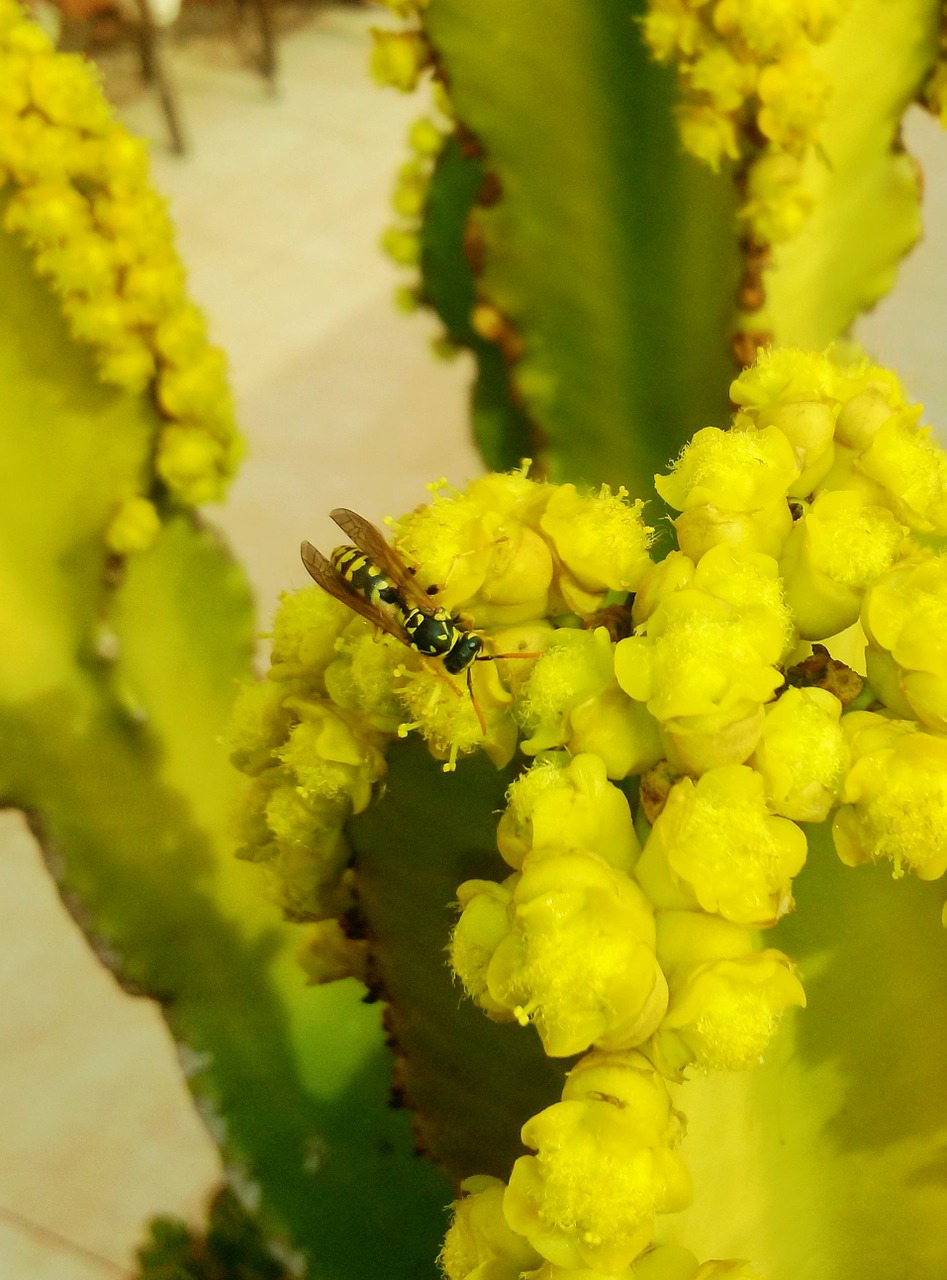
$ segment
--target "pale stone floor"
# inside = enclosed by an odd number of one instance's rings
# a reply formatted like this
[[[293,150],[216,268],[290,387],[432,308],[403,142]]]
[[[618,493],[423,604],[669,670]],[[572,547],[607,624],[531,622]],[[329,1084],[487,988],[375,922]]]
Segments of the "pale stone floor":
[[[431,323],[398,315],[390,304],[397,273],[375,251],[407,125],[420,105],[374,87],[365,75],[369,15],[352,7],[283,11],[280,92],[270,99],[230,37],[192,36],[170,45],[168,62],[181,94],[192,151],[183,161],[168,154],[157,104],[136,82],[130,50],[106,58],[109,87],[132,127],[153,138],[156,179],[170,198],[194,289],[229,355],[250,455],[220,521],[248,567],[266,620],[280,590],[304,582],[297,549],[302,536],[328,548],[334,536],[325,511],[335,504],[353,505],[375,519],[408,509],[424,497],[424,482],[445,475],[461,483],[479,470],[463,424],[468,368],[433,362],[428,351]],[[145,1219],[159,1211],[195,1217],[219,1170],[216,1152],[191,1106],[161,1020],[150,1003],[125,996],[97,962],[59,903],[32,841],[15,814],[0,815],[4,892],[0,900],[0,1096],[5,1102],[0,1154],[0,1280],[92,1280],[125,1275]],[[947,375],[943,291],[947,268],[947,142],[920,116],[909,127],[909,142],[928,170],[928,241],[905,266],[898,290],[859,329],[879,357],[899,368],[938,424],[947,425]],[[57,1233],[99,1256],[84,1258],[38,1228]]]

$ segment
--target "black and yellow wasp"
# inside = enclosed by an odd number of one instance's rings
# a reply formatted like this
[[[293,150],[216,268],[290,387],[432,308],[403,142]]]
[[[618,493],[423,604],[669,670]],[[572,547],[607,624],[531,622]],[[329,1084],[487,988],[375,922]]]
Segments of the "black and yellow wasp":
[[[301,545],[302,560],[309,574],[324,590],[378,627],[425,656],[440,660],[446,672],[454,676],[467,670],[469,684],[470,667],[474,660],[485,660],[482,638],[461,626],[457,618],[435,603],[431,595],[424,591],[408,567],[375,526],[351,510],[340,508],[330,512],[331,517],[353,543],[337,547],[328,559],[306,540]]]

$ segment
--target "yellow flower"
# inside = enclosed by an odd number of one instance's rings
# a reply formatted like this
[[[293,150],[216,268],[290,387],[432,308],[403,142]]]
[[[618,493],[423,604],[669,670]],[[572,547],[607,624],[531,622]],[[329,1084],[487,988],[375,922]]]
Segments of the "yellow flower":
[[[640,850],[627,799],[619,789],[608,781],[604,761],[598,755],[583,753],[571,759],[554,757],[537,763],[513,782],[508,792],[508,804],[498,824],[498,848],[505,861],[516,870],[521,867],[525,856],[533,850],[549,847],[590,850],[621,871],[630,872]]]
[[[674,910],[658,915],[657,942],[659,959],[668,979],[670,994],[669,1009],[653,1039],[650,1051],[657,1067],[670,1079],[681,1079],[686,1068],[692,1065],[701,1071],[740,1071],[759,1062],[787,1006],[805,1006],[805,995],[787,957],[777,950],[755,951],[753,934],[721,918]]]
[[[716,173],[724,161],[738,159],[739,149],[734,119],[709,104],[679,106],[676,113],[682,145],[687,152],[708,165]]]
[[[667,476],[656,475],[654,481],[657,492],[674,510],[685,511],[707,504],[726,511],[751,512],[766,508],[785,496],[788,487],[799,471],[791,444],[783,433],[775,427],[728,432],[709,427],[697,432],[685,448]]]
[[[753,91],[757,69],[751,64],[737,58],[725,45],[715,44],[682,68],[682,81],[694,95],[704,95],[714,108],[722,112],[735,112]]]
[[[527,737],[520,746],[528,755],[563,746],[574,754],[592,752],[604,759],[607,775],[615,780],[644,771],[660,758],[662,750],[656,724],[648,711],[619,688],[615,678],[613,647],[604,626],[592,631],[559,628],[517,693],[513,713]]]
[[[786,149],[801,151],[816,138],[818,126],[824,117],[828,100],[831,94],[831,84],[826,75],[812,65],[808,54],[797,48],[780,62],[766,67],[760,73],[757,90],[761,105],[756,118],[761,132],[774,143]]]
[[[915,730],[913,725],[888,720],[871,712],[846,714],[842,722],[852,750],[853,764],[844,781],[841,807],[833,823],[833,838],[840,859],[851,867],[885,858],[891,860],[895,877],[910,869],[922,880],[938,879],[947,868],[947,739]]]
[[[784,678],[775,665],[786,650],[791,631],[774,561],[763,555],[737,560],[724,546],[709,550],[694,573],[693,586],[668,593],[644,623],[645,634],[619,641],[615,651],[615,672],[619,685],[634,699],[644,703],[662,727],[665,743],[683,768],[697,772],[746,759],[755,748],[763,724],[762,704],[770,699]]]
[[[153,503],[142,497],[134,497],[123,502],[115,513],[106,531],[105,540],[109,549],[117,554],[124,555],[149,549],[155,543],[161,528],[160,517]]]
[[[823,822],[836,802],[849,761],[847,747],[840,723],[842,705],[836,696],[822,688],[787,688],[776,702],[767,707],[761,740],[750,762],[763,778],[769,807],[776,814],[796,821]]]
[[[593,853],[579,850],[564,852],[546,849],[530,853],[512,887],[507,934],[494,949],[485,973],[485,989],[492,1003],[509,1011],[524,1026],[533,1021],[549,1057],[565,1057],[594,1046],[620,1048],[642,1043],[658,1024],[666,1006],[666,985],[654,955],[654,921],[650,904],[634,882]],[[490,930],[496,925],[496,908],[490,908]],[[463,885],[458,895],[466,898],[467,891]]]
[[[906,532],[889,509],[865,502],[860,494],[849,490],[835,490],[816,495],[790,533],[780,564],[787,596],[802,638],[818,641],[843,631],[858,619],[865,590],[895,564],[903,550]]]
[[[452,1218],[438,1261],[447,1280],[519,1280],[524,1272],[534,1270],[543,1260],[526,1239],[512,1230],[507,1224],[503,1212],[504,1184],[498,1179],[484,1175],[466,1178],[461,1184],[462,1198],[454,1202]]]
[[[643,502],[626,502],[627,491],[621,488],[614,495],[606,484],[596,494],[580,495],[573,484],[555,486],[539,522],[542,531],[550,540],[566,572],[584,592],[595,593],[609,591],[634,592],[651,563],[647,552],[654,532],[642,519]],[[560,577],[560,588],[568,601],[568,590]]]
[[[430,49],[421,32],[413,30],[392,31],[375,28],[371,30],[373,45],[370,62],[370,72],[378,84],[397,88],[403,92],[410,92],[415,89],[422,73],[430,61]]]
[[[366,808],[372,796],[372,789],[385,772],[384,760],[376,743],[356,732],[339,711],[328,703],[306,702],[290,698],[285,702],[288,707],[305,717],[290,733],[287,741],[276,754],[293,771],[299,792],[304,797],[349,804],[353,812],[360,813]]]
[[[504,1199],[505,1216],[511,1227],[525,1237],[541,1255],[558,1267],[598,1269],[613,1274],[627,1268],[652,1239],[655,1214],[684,1209],[691,1199],[690,1179],[679,1155],[673,1149],[680,1137],[680,1120],[671,1107],[665,1084],[641,1055],[591,1055],[571,1072],[561,1101],[533,1117],[522,1129],[522,1141],[538,1153],[516,1160]]]
[[[693,909],[697,907],[738,924],[760,927],[769,926],[792,907],[791,881],[805,863],[807,844],[805,834],[791,821],[771,814],[766,805],[764,779],[750,767],[735,765],[712,769],[695,782],[686,777],[675,784],[647,840],[634,873],[656,907]]]
[[[883,487],[896,516],[916,532],[947,534],[947,454],[931,437],[929,428],[917,429],[915,411],[889,417],[875,432],[868,447],[857,459],[856,466],[860,472]]]
[[[272,663],[277,669],[284,664],[298,664],[311,670],[313,674],[322,673],[336,654],[336,641],[344,629],[353,622],[354,616],[351,610],[314,584],[298,591],[282,593],[272,627]]]
[[[804,224],[815,204],[815,197],[803,184],[803,167],[798,157],[781,152],[767,151],[754,160],[748,169],[746,181],[746,197],[738,213],[739,220],[749,229],[754,240],[761,244],[777,244],[792,238]]]
[[[777,58],[805,36],[805,16],[797,0],[718,0],[713,11],[713,22],[717,32],[741,42],[748,52],[762,60]]]
[[[947,732],[947,556],[933,556],[926,559],[908,561],[889,570],[866,594],[860,620],[869,640],[867,655],[868,676],[873,688],[891,710],[905,718],[915,717],[928,727],[939,732]]]

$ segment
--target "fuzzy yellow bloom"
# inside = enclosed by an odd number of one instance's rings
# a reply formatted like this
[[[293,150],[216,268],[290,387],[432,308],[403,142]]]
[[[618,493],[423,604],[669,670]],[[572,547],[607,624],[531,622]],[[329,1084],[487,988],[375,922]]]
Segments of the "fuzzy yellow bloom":
[[[350,803],[353,812],[360,813],[366,808],[372,796],[372,789],[385,773],[384,759],[377,744],[355,729],[340,711],[324,703],[303,703],[289,698],[287,705],[305,717],[292,729],[286,742],[277,753],[279,759],[293,771],[299,792],[303,797]]]
[[[309,669],[313,674],[322,672],[335,655],[337,639],[345,628],[353,623],[354,617],[351,610],[316,585],[293,592],[282,593],[271,631],[273,665],[296,664]]]
[[[621,488],[614,495],[606,485],[596,494],[580,495],[573,484],[557,486],[550,496],[540,520],[540,528],[550,541],[565,571],[558,579],[559,588],[566,601],[570,601],[570,586],[574,582],[583,593],[603,593],[607,591],[633,592],[651,563],[647,552],[654,532],[642,519],[643,502],[626,502],[627,491]]]
[[[763,244],[777,244],[792,238],[801,228],[814,207],[815,197],[803,185],[803,167],[798,157],[779,151],[765,153],[749,167],[746,182],[746,197],[737,217],[749,230],[756,241]]]
[[[503,1213],[504,1184],[498,1179],[483,1174],[463,1180],[460,1187],[465,1196],[453,1203],[453,1214],[438,1261],[447,1280],[519,1280],[525,1271],[531,1272],[542,1263],[542,1258],[523,1236],[519,1235],[508,1226]]]
[[[353,939],[346,935],[338,919],[332,918],[312,923],[296,956],[308,982],[315,985],[327,984],[348,977],[354,977],[364,982],[367,976],[368,954],[368,943],[363,939]]]
[[[275,752],[285,742],[293,723],[293,717],[284,704],[286,690],[275,682],[246,682],[240,688],[233,706],[225,740],[233,764],[244,773],[255,776],[272,767],[276,762]]]
[[[663,1081],[646,1060],[634,1054],[610,1067],[598,1065],[606,1055],[595,1055],[587,1071],[581,1061],[568,1079],[562,1100],[524,1124],[521,1139],[538,1154],[516,1160],[504,1200],[506,1221],[554,1265],[565,1268],[588,1268],[614,1274],[629,1266],[652,1239],[655,1214],[683,1209],[691,1199],[690,1178],[674,1147],[680,1138],[680,1119],[673,1110]],[[601,1088],[603,1075],[609,1088]]]
[[[514,781],[508,792],[508,804],[498,824],[498,848],[505,861],[516,870],[520,868],[526,855],[533,850],[549,847],[590,850],[621,871],[630,872],[640,850],[627,800],[622,792],[608,781],[604,761],[597,755],[585,753],[571,758],[554,756],[536,764]]]
[[[807,844],[805,834],[791,821],[771,814],[766,805],[764,780],[756,771],[741,764],[712,769],[695,782],[686,777],[675,784],[651,831],[634,873],[656,907],[693,909],[697,907],[743,925],[762,927],[772,924],[792,907],[791,881],[805,863]]]
[[[770,427],[729,432],[710,426],[697,432],[673,465],[671,473],[665,476],[656,475],[654,481],[657,492],[674,510],[685,511],[707,504],[726,511],[751,512],[766,508],[785,496],[788,487],[799,471],[790,442],[778,428]]]
[[[723,919],[691,912],[673,911],[658,913],[657,942],[659,959],[669,982],[670,1001],[668,1010],[651,1043],[651,1055],[656,1065],[669,1079],[680,1079],[691,1065],[700,1071],[741,1071],[759,1062],[788,1006],[805,1006],[804,992],[787,957],[777,950],[756,951],[752,933]]]
[[[713,24],[720,33],[742,44],[749,53],[761,59],[777,58],[802,39],[806,33],[804,7],[796,0],[719,0],[713,10]]]
[[[471,484],[464,493],[438,494],[433,502],[408,516],[398,528],[397,546],[408,562],[423,567],[423,585],[437,585],[439,603],[451,610],[462,608],[482,625],[513,623],[543,617],[554,572],[552,553],[538,530],[538,520],[550,490],[518,472],[506,475],[487,476]]]
[[[818,125],[824,117],[827,103],[831,93],[831,85],[826,75],[813,66],[806,52],[796,48],[779,62],[766,67],[760,74],[756,89],[761,103],[757,118],[762,134],[783,149],[801,151],[816,138]]]
[[[512,713],[527,736],[520,746],[527,755],[562,746],[577,754],[591,751],[603,757],[609,778],[617,779],[644,771],[660,758],[663,750],[650,712],[626,694],[616,683],[612,643],[605,628],[587,631],[559,628],[517,694]]]
[[[739,148],[735,123],[730,116],[707,104],[696,104],[679,107],[676,112],[681,141],[686,151],[708,165],[713,172],[718,172],[722,163],[739,158]]]
[[[918,428],[916,422],[917,412],[909,411],[888,418],[875,432],[868,447],[857,459],[857,470],[883,487],[895,515],[912,529],[921,533],[947,534],[947,453],[931,437],[930,428]]]
[[[324,685],[329,698],[340,708],[355,713],[374,730],[389,734],[396,733],[403,718],[403,708],[396,695],[396,684],[405,660],[404,646],[387,634],[374,634],[366,628],[351,628],[335,642],[335,656],[324,669]]]
[[[619,641],[615,651],[615,675],[622,690],[646,706],[662,727],[665,744],[682,766],[695,772],[745,760],[755,748],[762,727],[763,707],[783,680],[776,665],[786,649],[792,633],[788,611],[783,600],[774,560],[761,555],[738,560],[722,545],[707,551],[696,570],[691,587],[669,592],[649,616],[642,634]]]
[[[722,112],[732,112],[737,110],[753,90],[756,79],[756,67],[734,56],[724,45],[718,44],[710,47],[692,62],[682,69],[683,82],[692,93],[704,96],[714,108]]]
[[[482,983],[465,984],[475,997],[478,984],[487,991],[492,1005],[504,1008],[523,1025],[534,1022],[548,1056],[562,1057],[583,1051],[593,1044],[608,1048],[630,1046],[644,1041],[660,1020],[666,1005],[666,985],[654,955],[654,920],[650,904],[636,884],[592,852],[539,850],[526,857],[521,875],[512,880],[507,933],[492,952]],[[495,890],[460,888],[458,897],[467,904],[458,927],[465,955],[471,954],[470,929],[464,918],[482,891],[497,902]],[[494,905],[484,917],[485,937],[491,936],[498,917]]]
[[[905,548],[906,530],[888,508],[865,502],[861,495],[850,490],[836,490],[818,494],[796,522],[779,562],[786,592],[800,635],[807,640],[820,640],[840,633],[858,619],[865,590],[895,564]]]
[[[92,66],[76,55],[56,53],[47,37],[15,3],[4,0],[0,8],[0,110],[5,111],[0,132],[0,173],[11,180],[4,211],[4,229],[19,236],[34,254],[35,269],[55,293],[74,339],[91,346],[100,380],[136,395],[152,386],[167,425],[160,437],[156,470],[175,500],[196,504],[218,498],[237,465],[239,450],[231,400],[222,369],[222,356],[200,335],[178,367],[158,335],[192,307],[185,295],[183,268],[173,247],[173,230],[164,201],[148,185],[146,144],[129,136],[114,120]],[[107,534],[114,549],[124,553],[145,548],[155,531],[139,504],[137,521],[129,514]]]
[[[841,807],[833,823],[833,836],[839,857],[850,867],[885,858],[891,861],[896,878],[909,869],[924,880],[938,879],[947,869],[947,738],[915,730],[912,724],[888,720],[871,712],[859,712],[842,717],[852,753],[852,766],[845,779]]]
[[[498,1021],[514,1021],[514,1014],[506,1003],[491,994],[488,982],[488,967],[498,947],[509,935],[512,896],[518,877],[510,877],[504,884],[497,884],[491,881],[475,880],[465,882],[457,889],[457,898],[461,911],[461,916],[451,935],[449,950],[450,965],[470,997],[491,1018]]]
[[[860,621],[869,640],[867,661],[869,679],[878,695],[894,713],[905,718],[915,717],[926,726],[939,732],[947,732],[947,556],[935,556],[907,561],[889,571],[866,593]]]
[[[800,822],[823,822],[837,801],[849,760],[849,752],[840,723],[842,704],[832,693],[820,688],[787,688],[776,702],[767,707],[760,743],[749,762],[764,779],[768,805],[775,814]]]

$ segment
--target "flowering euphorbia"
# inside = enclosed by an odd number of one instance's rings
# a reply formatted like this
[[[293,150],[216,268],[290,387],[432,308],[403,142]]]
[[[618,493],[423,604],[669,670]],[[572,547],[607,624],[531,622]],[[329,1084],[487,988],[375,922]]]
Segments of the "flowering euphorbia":
[[[388,927],[373,920],[379,877],[341,843],[342,826],[384,789],[386,743],[416,732],[463,788],[467,756],[482,750],[510,779],[496,844],[512,875],[468,879],[456,887],[459,919],[442,941],[461,986],[491,1021],[535,1028],[547,1057],[564,1059],[560,1099],[519,1120],[527,1149],[497,1181],[495,1152],[483,1150],[481,1168],[454,1169],[466,1181],[440,1261],[449,1280],[611,1276],[655,1280],[755,1274],[742,1262],[700,1262],[680,1242],[744,1255],[780,1276],[797,1255],[766,1242],[766,1213],[708,1228],[701,1199],[718,1193],[705,1168],[688,1172],[687,1114],[719,1072],[747,1081],[764,1061],[789,1081],[798,1068],[782,1029],[789,1009],[801,1044],[824,983],[810,956],[802,973],[791,945],[796,880],[825,874],[819,835],[830,823],[838,856],[847,866],[884,859],[929,881],[947,866],[947,762],[938,620],[944,615],[945,459],[892,376],[867,362],[839,365],[831,357],[787,349],[766,354],[732,384],[738,410],[730,431],[701,430],[655,488],[676,510],[680,548],[652,561],[642,503],[606,489],[588,495],[513,472],[444,493],[394,526],[396,553],[486,644],[468,687],[431,660],[311,588],[283,599],[268,684],[244,693],[233,730],[234,758],[253,776],[244,833],[247,855],[270,866],[283,903],[317,923],[308,960],[313,973],[336,978],[344,969],[342,933],[357,923],[351,966],[388,997]],[[404,1091],[430,1148],[445,1159],[423,1097],[440,1068],[409,1060]],[[407,984],[392,998],[391,1033],[424,1014],[424,992]],[[735,1146],[754,1140],[734,1108],[715,1121]],[[744,1158],[719,1150],[719,1180],[734,1186]],[[808,869],[809,832],[821,866]],[[341,911],[342,934],[325,922]]]

